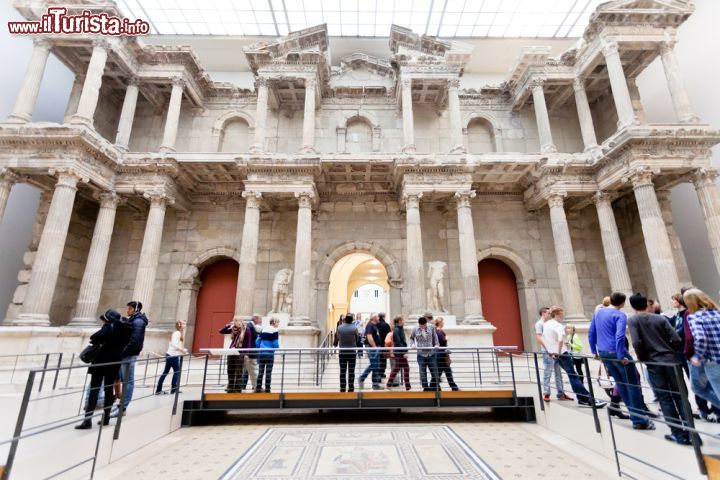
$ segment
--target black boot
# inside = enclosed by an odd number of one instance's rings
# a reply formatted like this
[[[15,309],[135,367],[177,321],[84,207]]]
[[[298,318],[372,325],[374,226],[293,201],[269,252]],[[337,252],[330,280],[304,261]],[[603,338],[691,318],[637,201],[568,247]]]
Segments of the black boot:
[[[89,418],[85,418],[82,422],[74,427],[75,429],[84,430],[91,429],[92,427],[91,419]]]

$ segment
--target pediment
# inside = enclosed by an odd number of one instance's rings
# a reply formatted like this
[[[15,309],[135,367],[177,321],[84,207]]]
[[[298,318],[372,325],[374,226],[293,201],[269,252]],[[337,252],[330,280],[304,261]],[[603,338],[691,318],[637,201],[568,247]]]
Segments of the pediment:
[[[598,7],[597,12],[615,12],[632,13],[633,10],[654,11],[659,11],[669,13],[680,12],[684,12],[688,10],[692,11],[692,6],[689,2],[674,0],[617,0],[602,4]]]
[[[251,69],[256,70],[261,65],[269,63],[297,62],[329,64],[327,24],[323,24],[290,33],[285,36],[272,41],[263,41],[242,48]]]

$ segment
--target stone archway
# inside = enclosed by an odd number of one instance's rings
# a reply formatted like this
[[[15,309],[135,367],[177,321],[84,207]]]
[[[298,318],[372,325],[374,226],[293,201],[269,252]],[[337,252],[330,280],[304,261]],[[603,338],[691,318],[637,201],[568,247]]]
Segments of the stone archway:
[[[522,323],[523,339],[526,348],[532,345],[536,345],[533,325],[538,307],[536,287],[536,282],[534,272],[529,263],[522,257],[510,249],[502,246],[492,246],[477,252],[477,260],[478,263],[485,259],[496,259],[501,261],[507,265],[513,272],[517,281],[517,289]]]
[[[387,250],[371,242],[347,241],[333,248],[320,262],[316,270],[315,284],[316,294],[316,319],[325,318],[327,311],[331,272],[336,263],[346,256],[356,253],[364,253],[377,259],[386,270],[390,289],[390,303],[394,311],[402,312],[401,297],[402,287],[401,264]],[[321,328],[325,327],[321,324]]]
[[[221,259],[233,259],[239,263],[240,256],[239,251],[233,248],[224,246],[209,249],[201,253],[191,262],[184,267],[178,282],[178,296],[176,314],[176,321],[182,321],[186,322],[187,326],[186,338],[192,339],[194,335],[197,300],[199,290],[201,286],[200,278],[200,274],[203,268]]]

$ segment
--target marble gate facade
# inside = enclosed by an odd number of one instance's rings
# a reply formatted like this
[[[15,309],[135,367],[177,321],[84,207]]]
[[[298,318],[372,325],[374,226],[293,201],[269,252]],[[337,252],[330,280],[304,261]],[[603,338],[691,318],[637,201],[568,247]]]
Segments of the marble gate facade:
[[[46,36],[36,39],[24,82],[10,117],[0,125],[0,213],[15,182],[27,182],[43,190],[34,236],[18,276],[19,284],[0,331],[0,341],[8,352],[43,351],[50,347],[76,349],[95,323],[97,312],[139,298],[151,319],[150,339],[161,349],[176,318],[192,324],[201,268],[218,258],[234,258],[240,263],[235,316],[270,311],[274,276],[281,268],[293,269],[286,345],[314,345],[325,323],[328,271],[342,250],[374,253],[390,273],[391,309],[413,318],[427,308],[428,263],[445,262],[445,304],[466,344],[491,343],[493,327],[483,316],[477,270],[481,258],[501,258],[516,272],[527,345],[532,345],[531,323],[538,305],[564,304],[568,319],[583,329],[598,301],[611,290],[644,290],[663,301],[690,280],[681,246],[674,230],[667,191],[680,182],[694,182],[717,266],[720,271],[720,202],[709,151],[720,139],[720,132],[696,119],[680,79],[673,49],[679,27],[693,11],[686,2],[610,1],[598,7],[577,46],[554,58],[545,47],[523,48],[502,85],[466,86],[462,75],[472,52],[466,45],[421,35],[396,25],[391,28],[387,59],[356,52],[331,65],[326,27],[321,25],[247,47],[243,52],[256,80],[253,91],[210,79],[189,47],[146,45],[134,37]],[[76,74],[63,125],[31,121],[46,60],[52,52]],[[678,120],[672,124],[647,124],[634,78],[660,55]],[[28,2],[18,2],[18,10],[30,20],[38,15]],[[114,9],[79,2],[70,9]]]

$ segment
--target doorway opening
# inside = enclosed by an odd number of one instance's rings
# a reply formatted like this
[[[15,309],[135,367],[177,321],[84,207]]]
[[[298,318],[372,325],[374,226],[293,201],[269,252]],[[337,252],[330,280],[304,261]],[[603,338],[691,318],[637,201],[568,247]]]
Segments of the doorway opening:
[[[192,352],[196,352],[203,348],[223,348],[224,336],[217,331],[231,321],[234,315],[239,266],[238,262],[232,259],[220,259],[204,268],[200,276],[202,284],[198,293]]]
[[[492,258],[486,258],[479,262],[478,267],[483,315],[496,329],[493,335],[494,346],[515,346],[523,352],[524,347],[521,316],[516,276],[512,269],[503,261]]]
[[[343,257],[335,263],[331,271],[328,296],[327,319],[327,331],[335,330],[340,316],[349,313],[360,314],[364,321],[374,313],[385,312],[390,316],[390,302],[388,274],[383,264],[372,255],[365,253],[353,253]]]

